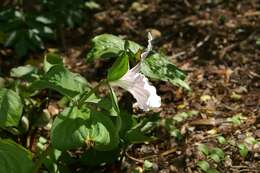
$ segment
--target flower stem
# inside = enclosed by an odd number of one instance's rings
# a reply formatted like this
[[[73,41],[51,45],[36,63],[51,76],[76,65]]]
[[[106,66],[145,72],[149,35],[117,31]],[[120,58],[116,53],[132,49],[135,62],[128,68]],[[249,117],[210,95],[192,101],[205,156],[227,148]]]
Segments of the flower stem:
[[[79,106],[77,107],[80,107],[84,104],[85,100],[97,91],[100,86],[102,86],[102,85],[107,83],[107,80],[101,80],[98,85],[93,88],[89,91],[84,92],[80,99],[79,100],[77,105]]]

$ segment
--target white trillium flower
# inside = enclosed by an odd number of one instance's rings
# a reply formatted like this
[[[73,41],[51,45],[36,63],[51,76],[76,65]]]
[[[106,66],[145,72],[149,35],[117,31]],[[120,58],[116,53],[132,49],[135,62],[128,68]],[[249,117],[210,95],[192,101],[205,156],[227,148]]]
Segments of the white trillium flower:
[[[152,49],[152,43],[151,45],[152,37],[150,33],[148,33],[148,46],[146,50],[146,51],[141,54],[141,61],[135,66],[131,69],[126,72],[121,78],[115,81],[110,82],[111,87],[112,86],[117,86],[122,88],[130,92],[137,101],[137,106],[145,111],[147,111],[151,109],[152,108],[156,108],[161,106],[161,100],[160,96],[158,96],[156,92],[156,88],[154,86],[150,85],[148,80],[144,75],[140,73],[142,61],[148,56]]]

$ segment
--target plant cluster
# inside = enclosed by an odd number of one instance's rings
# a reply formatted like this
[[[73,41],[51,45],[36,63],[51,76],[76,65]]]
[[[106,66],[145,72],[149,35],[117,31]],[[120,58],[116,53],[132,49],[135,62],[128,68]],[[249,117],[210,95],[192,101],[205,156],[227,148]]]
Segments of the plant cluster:
[[[115,58],[114,64],[108,69],[107,78],[102,80],[93,88],[84,77],[67,69],[61,57],[55,53],[49,53],[45,56],[42,70],[30,65],[13,68],[10,73],[10,78],[6,79],[0,90],[0,132],[1,136],[0,143],[0,166],[0,172],[18,172],[22,173],[37,172],[40,168],[53,172],[64,172],[68,171],[67,165],[75,161],[68,151],[80,151],[78,162],[90,166],[99,165],[114,162],[123,157],[122,151],[131,144],[150,141],[157,138],[148,134],[158,125],[158,113],[150,113],[142,118],[133,115],[132,104],[124,107],[118,100],[114,89],[118,86],[130,92],[137,101],[137,106],[145,111],[149,111],[161,105],[161,99],[156,92],[156,88],[149,83],[146,76],[156,80],[162,80],[189,89],[188,85],[184,81],[186,74],[168,61],[166,57],[152,50],[152,37],[149,35],[148,47],[145,49],[137,43],[119,38],[113,35],[105,34],[95,37],[92,41],[92,48],[86,58],[88,63],[98,58]],[[47,109],[52,100],[57,100],[60,109],[57,116]],[[39,134],[32,136],[40,127],[50,132],[50,136]],[[102,86],[107,88],[107,94],[100,94],[98,89]],[[31,154],[32,145],[36,145],[36,150]],[[136,64],[133,68],[129,68],[132,64]],[[25,141],[21,140],[26,137]]]

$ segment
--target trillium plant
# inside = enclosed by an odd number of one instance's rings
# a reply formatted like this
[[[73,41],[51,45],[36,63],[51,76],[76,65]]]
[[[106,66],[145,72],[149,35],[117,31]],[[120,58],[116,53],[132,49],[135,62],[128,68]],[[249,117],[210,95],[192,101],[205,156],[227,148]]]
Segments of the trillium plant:
[[[131,69],[126,72],[122,77],[116,80],[113,80],[109,83],[113,86],[118,86],[130,92],[134,97],[137,101],[137,106],[145,111],[151,110],[149,109],[152,108],[160,107],[161,103],[161,98],[157,95],[155,86],[150,85],[148,79],[140,72],[141,70],[141,65],[145,58],[151,53],[152,53],[152,36],[149,32],[148,37],[148,46],[146,50],[141,54],[141,61]]]
[[[157,140],[156,136],[150,136],[151,132],[159,125],[159,111],[153,112],[154,108],[159,108],[161,104],[161,98],[158,91],[148,78],[153,81],[161,80],[186,89],[190,89],[185,80],[186,74],[169,61],[167,57],[153,50],[152,35],[148,32],[148,44],[146,48],[134,42],[109,34],[103,34],[95,37],[92,41],[92,47],[86,57],[86,63],[92,63],[97,60],[105,62],[113,62],[112,66],[107,70],[107,75],[95,87],[79,74],[71,72],[63,62],[63,58],[56,53],[46,53],[43,63],[43,68],[39,69],[31,65],[20,66],[12,69],[8,79],[1,78],[0,97],[0,165],[9,165],[0,167],[0,172],[36,173],[42,170],[55,173],[62,172],[67,169],[66,165],[78,163],[88,166],[97,166],[120,161],[129,145]],[[133,104],[141,111],[132,111]],[[12,139],[8,138],[6,134],[12,134]],[[138,116],[139,112],[147,116]],[[122,93],[120,88],[127,91]],[[71,154],[75,150],[80,151]],[[36,131],[41,133],[35,135]],[[13,141],[20,141],[19,144]],[[132,96],[126,93],[129,92]]]

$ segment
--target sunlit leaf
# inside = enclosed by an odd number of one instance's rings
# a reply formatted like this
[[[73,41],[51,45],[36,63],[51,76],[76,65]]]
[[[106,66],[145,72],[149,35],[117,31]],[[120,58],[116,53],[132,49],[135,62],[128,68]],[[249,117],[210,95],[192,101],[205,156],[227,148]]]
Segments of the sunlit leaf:
[[[54,147],[61,150],[75,149],[81,147],[92,147],[97,150],[104,151],[114,149],[118,145],[119,141],[119,137],[117,132],[113,123],[110,119],[109,116],[104,114],[104,112],[91,111],[87,109],[80,110],[76,107],[72,107],[70,108],[66,108],[55,120],[51,132],[51,140]]]
[[[239,144],[238,146],[240,155],[243,157],[246,157],[248,153],[248,149],[246,145],[244,144]]]
[[[31,173],[33,168],[32,156],[31,153],[21,146],[12,141],[7,139],[2,139],[4,140],[0,140],[0,172],[3,173]]]
[[[53,67],[55,65],[63,65],[63,61],[60,55],[59,55],[55,53],[49,53],[45,55],[44,59],[43,68],[46,73],[51,67]]]
[[[203,144],[199,144],[198,146],[198,150],[203,153],[203,154],[207,156],[209,153],[209,149],[207,145]]]
[[[18,78],[25,77],[37,71],[38,70],[34,67],[30,65],[24,65],[26,66],[21,66],[14,68],[11,69],[10,74],[11,77],[16,77]]]
[[[168,61],[166,57],[160,54],[156,53],[146,58],[144,62],[142,63],[141,67],[141,71],[144,75],[154,79],[166,81],[171,83],[174,85],[180,86],[188,90],[190,90],[190,89],[189,85],[183,80],[187,77],[186,76],[185,72],[176,67],[176,66]]]
[[[86,58],[88,62],[90,62],[98,58],[106,58],[117,57],[119,52],[124,50],[125,41],[122,39],[116,36],[109,34],[101,34],[103,35],[96,36],[96,37],[92,39],[92,48],[90,52],[88,53]],[[142,47],[136,43],[132,42],[133,41],[128,41],[129,43],[129,49],[133,52],[137,52],[139,48],[140,50]]]
[[[23,104],[22,103],[19,95],[15,92],[9,89],[3,88],[1,88],[0,91],[0,126],[3,127],[13,126],[17,126],[21,117],[23,108]]]
[[[108,73],[107,78],[109,81],[114,81],[119,79],[128,71],[129,67],[129,60],[127,52],[122,52],[116,60],[110,69],[108,69]]]
[[[73,97],[80,93],[84,91],[84,87],[87,87],[87,83],[84,78],[77,74],[75,74],[66,69],[63,65],[54,65],[43,77],[43,78],[32,83],[31,88],[36,90],[37,88],[38,90],[47,88],[52,89],[64,95],[68,96]]]
[[[202,170],[206,172],[208,171],[210,167],[208,162],[203,160],[204,161],[199,161],[197,162],[197,166]]]

